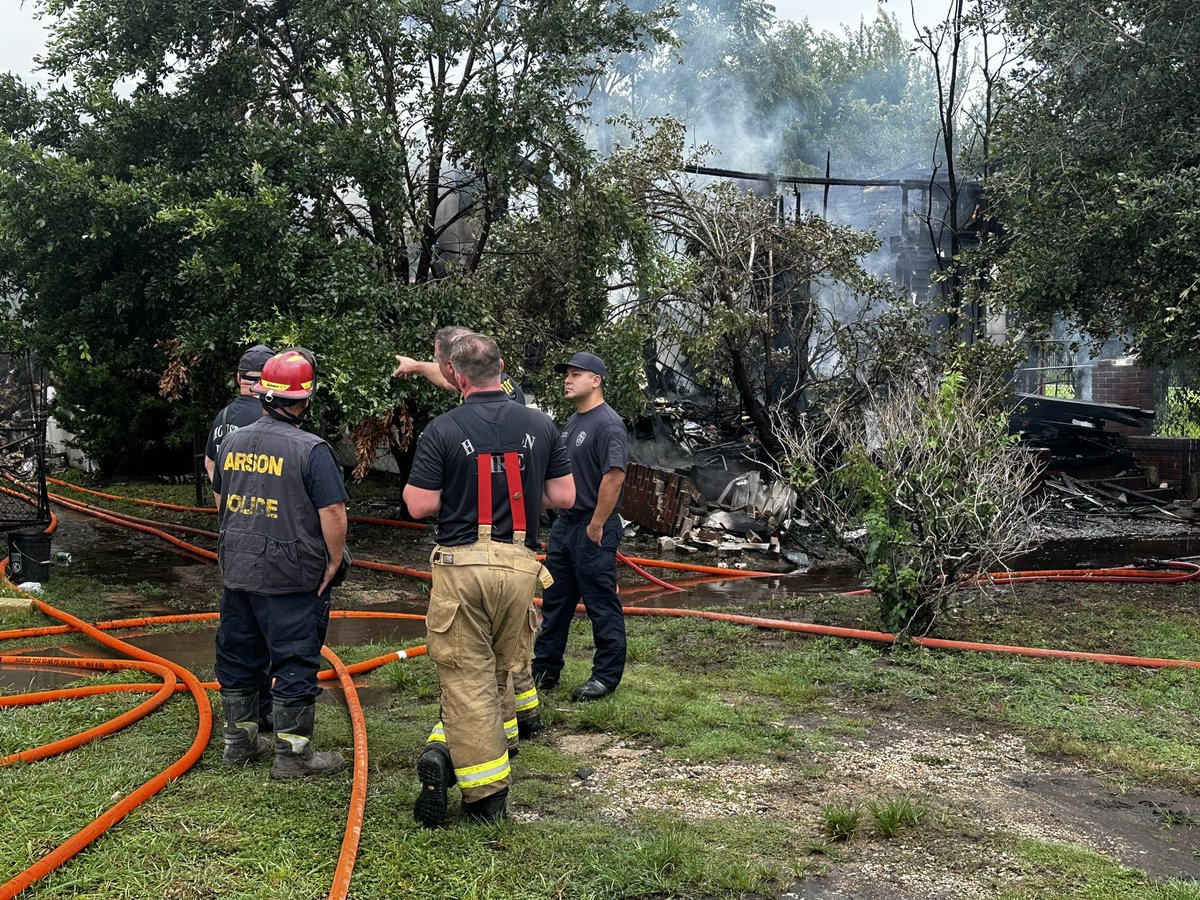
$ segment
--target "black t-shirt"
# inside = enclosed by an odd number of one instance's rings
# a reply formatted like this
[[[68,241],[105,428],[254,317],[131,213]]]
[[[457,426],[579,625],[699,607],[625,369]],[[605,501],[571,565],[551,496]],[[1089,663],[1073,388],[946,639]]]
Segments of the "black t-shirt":
[[[477,414],[483,420],[462,419],[470,430],[487,435],[491,425],[502,423],[506,432],[518,434],[519,447],[486,446],[484,437],[473,440],[453,417],[457,411],[438,416],[420,435],[408,482],[418,488],[442,492],[436,542],[444,546],[459,546],[475,542],[478,534],[478,486],[476,460],[478,452],[487,451],[493,454],[493,540],[512,542],[512,519],[510,507],[504,500],[508,495],[502,450],[509,449],[518,451],[522,465],[521,477],[527,521],[526,545],[536,550],[538,543],[539,512],[545,481],[569,475],[571,470],[556,424],[542,412],[510,402],[504,391],[475,393],[465,399],[461,410],[469,410],[468,416]]]
[[[597,503],[599,485],[604,474],[614,467],[623,471],[628,469],[629,449],[628,433],[622,420],[606,402],[588,411],[571,415],[562,436],[575,482],[576,500],[571,512],[584,513],[593,511]]]
[[[501,377],[501,387],[509,398],[523,406],[525,405],[525,396],[520,386],[507,373],[503,373]]]
[[[257,396],[240,396],[221,410],[214,419],[210,428],[206,444],[205,454],[207,458],[216,461],[219,447],[224,437],[240,428],[253,424],[263,415],[263,405]]]

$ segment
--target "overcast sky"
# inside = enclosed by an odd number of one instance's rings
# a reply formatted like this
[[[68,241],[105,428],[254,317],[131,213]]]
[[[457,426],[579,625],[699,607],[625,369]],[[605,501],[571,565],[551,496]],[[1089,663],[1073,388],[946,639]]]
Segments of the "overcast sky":
[[[34,0],[0,0],[0,71],[13,71],[22,76],[30,76],[33,66],[33,57],[43,49],[45,32],[33,16]],[[873,18],[882,0],[773,0],[780,19],[808,19],[816,29],[837,30],[841,23],[856,24],[861,17]],[[944,18],[950,0],[912,0],[921,24],[931,24]],[[882,5],[898,17],[906,32],[911,30],[909,0],[883,0]]]

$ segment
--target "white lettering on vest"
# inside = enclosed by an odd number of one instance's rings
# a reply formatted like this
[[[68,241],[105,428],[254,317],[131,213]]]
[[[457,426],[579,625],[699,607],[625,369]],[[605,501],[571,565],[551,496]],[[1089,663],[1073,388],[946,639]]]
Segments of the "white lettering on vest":
[[[461,446],[463,449],[465,455],[471,455],[474,453],[474,449],[473,445],[469,439],[462,442]]]

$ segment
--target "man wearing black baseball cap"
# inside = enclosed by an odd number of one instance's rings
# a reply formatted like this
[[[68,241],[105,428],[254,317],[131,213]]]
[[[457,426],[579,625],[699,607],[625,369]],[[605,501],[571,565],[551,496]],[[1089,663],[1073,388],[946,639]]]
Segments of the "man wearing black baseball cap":
[[[535,643],[532,671],[536,682],[547,690],[559,684],[570,623],[578,602],[584,602],[592,624],[595,648],[591,677],[571,693],[572,701],[595,701],[613,692],[622,678],[626,655],[625,623],[616,589],[616,554],[622,531],[617,509],[620,503],[629,453],[627,430],[619,416],[604,400],[602,385],[608,374],[603,360],[594,354],[581,352],[553,368],[564,375],[564,395],[576,408],[563,434],[576,486],[576,504],[569,510],[560,512],[550,532],[545,565],[555,582],[543,592],[542,625]]]
[[[259,380],[264,364],[275,355],[273,349],[260,344],[251,347],[244,352],[237,365],[235,381],[239,390],[239,395],[216,415],[210,427],[206,444],[204,465],[211,483],[220,446],[225,437],[241,428],[256,423],[263,415],[263,408],[259,398],[251,393],[250,388]],[[260,687],[259,697],[260,707],[260,731],[272,732],[272,706],[271,681],[269,677]]]
[[[216,415],[209,430],[205,452],[205,468],[211,482],[213,475],[218,449],[226,436],[241,427],[253,424],[262,416],[262,406],[258,398],[250,393],[250,388],[259,378],[265,363],[275,355],[273,349],[260,344],[251,347],[242,354],[236,372],[236,383],[239,389],[239,396]]]

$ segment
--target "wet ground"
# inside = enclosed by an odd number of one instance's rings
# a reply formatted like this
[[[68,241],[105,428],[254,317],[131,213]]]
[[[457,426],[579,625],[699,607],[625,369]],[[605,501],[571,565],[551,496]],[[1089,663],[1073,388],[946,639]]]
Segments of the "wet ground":
[[[849,786],[885,783],[930,798],[932,806],[955,813],[959,810],[1023,836],[1085,845],[1158,878],[1200,878],[1200,799],[1168,790],[1121,789],[1091,773],[1031,754],[1021,738],[1005,733],[968,734],[905,722],[875,724],[863,741],[838,749],[826,785],[795,783],[785,796],[770,789],[781,777],[778,772],[762,773],[762,808],[815,820],[817,807]],[[215,609],[220,589],[215,567],[173,550],[166,542],[69,512],[62,512],[52,550],[71,553],[71,566],[51,573],[85,575],[102,585],[100,619]],[[1001,857],[980,858],[969,843],[949,849],[959,856],[961,879],[946,877],[929,884],[927,848],[901,842],[853,847],[829,875],[799,882],[784,896],[817,900],[852,898],[962,898],[994,896],[994,886],[1005,884],[1007,861]],[[1130,528],[1127,533],[1074,536],[1052,528],[1035,549],[1011,564],[1014,569],[1063,568],[1127,565],[1140,557],[1173,558],[1200,555],[1200,533],[1186,528]],[[849,565],[817,561],[807,572],[697,584],[682,592],[649,591],[631,572],[622,575],[628,602],[649,606],[720,607],[736,612],[768,592],[781,598],[851,590],[861,586]],[[657,767],[663,763],[651,752],[598,745],[595,785],[620,799],[623,791],[645,806],[664,802],[666,809],[696,808],[694,785],[682,784],[678,797]],[[123,639],[203,673],[212,673],[214,623],[182,630],[121,632]],[[423,612],[420,592],[410,580],[355,572],[339,604],[380,611]],[[377,643],[396,648],[420,642],[424,630],[421,621],[334,619],[327,640],[332,646]],[[360,532],[363,556],[426,568],[429,537],[419,532],[390,533],[378,528]],[[31,672],[12,667],[0,669],[0,691],[49,689],[79,678],[77,670]],[[53,655],[110,655],[89,640],[48,637],[25,642],[22,650]],[[738,772],[737,777],[757,803],[754,773]],[[647,541],[630,545],[628,552],[652,557]],[[656,576],[678,581],[685,573],[654,569]],[[641,769],[655,789],[637,791]],[[755,568],[762,558],[749,554],[741,562]],[[703,774],[720,782],[725,776],[718,772]]]
[[[215,566],[190,557],[160,539],[60,509],[60,526],[53,539],[53,553],[70,553],[70,567],[54,567],[51,576],[67,572],[88,577],[103,585],[101,618],[119,618],[215,609],[221,588]],[[716,607],[734,611],[769,594],[780,598],[841,592],[861,588],[861,581],[849,562],[815,560],[808,570],[763,578],[722,580],[665,569],[651,570],[660,578],[686,587],[683,591],[657,590],[627,569],[621,568],[622,590],[626,604],[653,607]],[[1143,534],[1062,537],[1059,525],[1030,552],[1012,561],[1012,569],[1070,568],[1127,565],[1140,558],[1178,558],[1200,554],[1200,531],[1183,528],[1166,529],[1155,523]],[[402,577],[381,576],[356,570],[334,604],[386,611],[423,612],[420,587]],[[353,526],[350,542],[364,558],[379,559],[425,569],[432,539],[425,533],[369,526]],[[200,670],[211,670],[212,625],[195,631],[154,634],[131,632],[122,636],[134,643]],[[336,620],[331,624],[330,644],[343,646],[364,643],[413,643],[423,635],[422,623],[379,620]],[[749,568],[780,565],[757,553],[727,562]],[[25,689],[29,678],[0,670],[0,685]],[[654,555],[645,539],[626,543],[627,552],[649,557]],[[64,643],[45,638],[39,649],[59,653]],[[66,643],[91,655],[95,648],[87,641]],[[713,559],[677,558],[681,561],[712,565]]]

